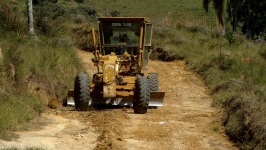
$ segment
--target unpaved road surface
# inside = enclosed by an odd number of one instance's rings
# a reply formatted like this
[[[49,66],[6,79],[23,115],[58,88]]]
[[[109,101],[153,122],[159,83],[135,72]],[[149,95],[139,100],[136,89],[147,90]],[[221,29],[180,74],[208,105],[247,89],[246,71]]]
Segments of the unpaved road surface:
[[[165,101],[164,106],[157,109],[149,109],[146,115],[134,114],[132,108],[100,108],[86,112],[75,112],[73,107],[63,107],[58,104],[56,109],[49,109],[38,118],[34,119],[32,123],[39,123],[42,127],[29,131],[17,132],[19,138],[13,141],[0,141],[0,148],[17,147],[22,148],[31,146],[54,150],[55,149],[69,150],[76,149],[95,149],[142,150],[235,150],[237,149],[224,133],[220,120],[222,114],[217,110],[211,107],[212,100],[210,96],[206,94],[206,87],[199,77],[186,69],[186,64],[182,61],[166,62],[156,61],[149,61],[149,70],[144,71],[146,75],[149,72],[158,72],[160,81],[159,86],[160,91],[166,92]],[[89,74],[91,75],[97,71],[91,62],[92,54],[82,51],[78,51],[83,60]]]

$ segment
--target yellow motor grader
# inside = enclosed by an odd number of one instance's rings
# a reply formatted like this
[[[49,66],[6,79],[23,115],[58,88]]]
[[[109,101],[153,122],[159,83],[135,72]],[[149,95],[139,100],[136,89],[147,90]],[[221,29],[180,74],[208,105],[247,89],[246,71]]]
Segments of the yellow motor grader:
[[[94,30],[93,28],[92,31],[93,41],[95,49],[92,61],[98,70],[90,79],[87,74],[78,74],[75,79],[74,87],[74,91],[69,91],[68,96],[74,96],[74,104],[77,111],[87,111],[90,105],[111,105],[132,106],[133,104],[134,113],[141,114],[146,114],[148,107],[154,107],[163,106],[165,92],[159,92],[158,74],[154,72],[150,73],[145,77],[141,69],[148,69],[149,50],[151,47],[152,25],[148,19],[143,17],[103,17],[98,20],[99,30],[98,34],[99,40],[97,45]]]

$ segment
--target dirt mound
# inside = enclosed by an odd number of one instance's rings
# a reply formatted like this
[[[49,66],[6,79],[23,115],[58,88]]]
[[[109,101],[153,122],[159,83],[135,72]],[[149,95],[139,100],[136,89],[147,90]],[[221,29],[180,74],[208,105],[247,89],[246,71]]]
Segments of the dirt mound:
[[[176,60],[183,60],[184,58],[177,55],[172,52],[165,50],[162,48],[154,48],[151,52],[149,58],[152,60],[159,60],[168,62]]]

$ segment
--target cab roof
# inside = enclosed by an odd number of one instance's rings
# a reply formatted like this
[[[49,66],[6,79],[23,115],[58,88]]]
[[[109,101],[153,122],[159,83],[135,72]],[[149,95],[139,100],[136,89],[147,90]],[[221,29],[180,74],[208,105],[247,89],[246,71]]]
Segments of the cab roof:
[[[143,21],[147,22],[148,20],[147,18],[143,17],[100,17],[99,20],[101,22],[121,22],[130,23],[134,23],[145,22]]]

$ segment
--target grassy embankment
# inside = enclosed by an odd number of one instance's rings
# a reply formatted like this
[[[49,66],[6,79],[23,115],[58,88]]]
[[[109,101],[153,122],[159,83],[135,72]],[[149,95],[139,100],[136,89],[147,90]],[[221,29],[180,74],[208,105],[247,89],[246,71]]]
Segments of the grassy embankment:
[[[224,116],[222,120],[226,130],[226,132],[237,144],[242,149],[266,149],[266,126],[265,128],[266,121],[265,117],[266,113],[266,95],[265,91],[266,79],[265,73],[266,73],[265,65],[266,61],[266,46],[265,42],[256,42],[248,40],[245,37],[228,32],[223,36],[219,33],[206,26],[209,23],[201,23],[199,24],[194,21],[193,25],[187,20],[187,25],[181,22],[186,18],[181,19],[181,21],[175,18],[183,18],[177,14],[173,13],[171,16],[168,28],[158,28],[155,32],[155,44],[167,50],[172,57],[184,59],[188,64],[189,67],[200,75],[201,75],[210,90],[210,92],[213,97],[213,106],[223,108],[224,110]]]
[[[38,37],[37,41],[31,38],[28,33],[27,18],[19,9],[23,9],[18,6],[24,6],[26,2],[22,1],[17,5],[13,5],[1,4],[0,9],[0,47],[2,50],[0,61],[0,111],[0,138],[9,140],[15,137],[11,132],[19,128],[20,129],[28,129],[24,124],[28,121],[37,116],[43,111],[51,99],[55,99],[62,100],[66,94],[68,89],[73,87],[73,80],[78,72],[82,72],[83,68],[81,62],[77,56],[76,52],[71,43],[71,36],[68,27],[61,24],[63,19],[68,20],[64,16],[58,18],[58,22],[54,21],[53,23],[60,26],[52,27],[50,31],[45,33],[37,29],[36,32]]]

